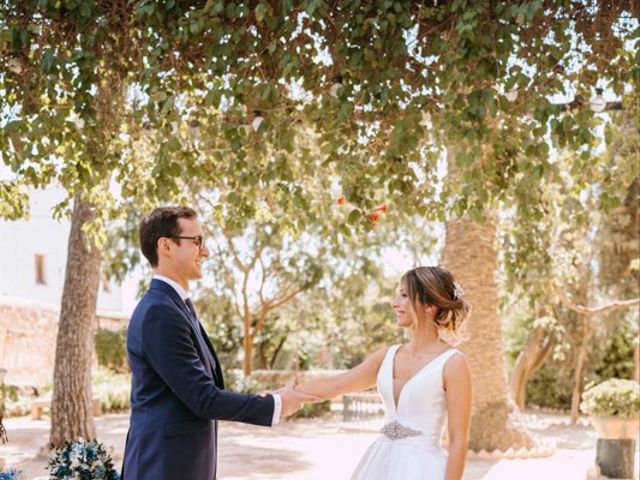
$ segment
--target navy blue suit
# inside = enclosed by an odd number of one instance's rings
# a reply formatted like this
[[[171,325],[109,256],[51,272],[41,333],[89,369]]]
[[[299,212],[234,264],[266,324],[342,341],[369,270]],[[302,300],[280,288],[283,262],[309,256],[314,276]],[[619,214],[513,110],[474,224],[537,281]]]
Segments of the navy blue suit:
[[[161,280],[155,279],[134,311],[128,329],[127,346],[132,379],[130,428],[127,436],[122,473],[123,480],[212,480],[216,479],[217,449],[217,420],[229,420],[267,426],[272,424],[274,409],[274,399],[270,394],[264,397],[225,391],[221,368],[214,350],[199,322],[173,287]]]

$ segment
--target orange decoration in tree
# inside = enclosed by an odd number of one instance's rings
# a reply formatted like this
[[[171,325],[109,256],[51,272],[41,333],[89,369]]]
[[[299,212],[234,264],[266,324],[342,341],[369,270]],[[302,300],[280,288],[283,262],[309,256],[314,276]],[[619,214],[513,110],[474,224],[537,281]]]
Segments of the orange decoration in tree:
[[[386,213],[387,211],[387,206],[388,205],[384,204],[373,209],[373,212],[379,212]]]

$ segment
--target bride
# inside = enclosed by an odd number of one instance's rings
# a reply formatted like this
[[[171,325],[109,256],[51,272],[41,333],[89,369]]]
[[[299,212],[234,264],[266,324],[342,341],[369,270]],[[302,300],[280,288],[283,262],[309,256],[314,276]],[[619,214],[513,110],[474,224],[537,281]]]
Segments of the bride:
[[[325,399],[329,399],[342,394],[369,389],[376,385],[386,409],[385,424],[378,439],[370,447],[353,473],[352,480],[458,480],[462,478],[466,457],[471,411],[472,385],[468,366],[463,353],[452,347],[459,339],[461,326],[471,310],[463,297],[464,293],[448,271],[440,267],[417,267],[405,273],[401,279],[397,296],[393,303],[397,325],[410,331],[409,343],[383,348],[373,353],[359,365],[345,373],[332,378],[304,383],[296,387],[297,391]],[[448,427],[448,454],[439,444],[446,418]]]

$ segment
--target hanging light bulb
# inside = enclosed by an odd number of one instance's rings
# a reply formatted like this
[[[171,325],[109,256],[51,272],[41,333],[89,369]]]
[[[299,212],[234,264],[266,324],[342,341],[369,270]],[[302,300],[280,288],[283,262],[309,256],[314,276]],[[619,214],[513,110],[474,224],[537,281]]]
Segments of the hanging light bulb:
[[[330,89],[330,95],[334,97],[338,97],[338,90],[343,87],[342,81],[342,77],[341,76],[337,76],[333,84]]]
[[[505,98],[510,102],[514,102],[517,100],[518,96],[518,91],[517,89],[513,89],[505,93]]]
[[[9,60],[8,65],[9,70],[14,73],[14,74],[19,75],[22,73],[23,69],[21,61],[18,58],[14,57]]]
[[[262,116],[260,111],[254,111],[254,118],[251,124],[253,130],[257,132],[261,125],[264,120],[264,117]]]
[[[603,112],[607,105],[607,101],[603,98],[602,93],[603,92],[601,88],[596,88],[596,94],[590,98],[590,108],[594,113],[598,113]]]
[[[432,123],[432,118],[430,112],[427,111],[423,112],[422,111],[422,115],[421,119],[420,124],[421,125],[425,127],[431,127]]]
[[[198,119],[192,119],[188,122],[189,128],[189,142],[192,147],[195,146],[199,138],[200,128],[201,124]]]

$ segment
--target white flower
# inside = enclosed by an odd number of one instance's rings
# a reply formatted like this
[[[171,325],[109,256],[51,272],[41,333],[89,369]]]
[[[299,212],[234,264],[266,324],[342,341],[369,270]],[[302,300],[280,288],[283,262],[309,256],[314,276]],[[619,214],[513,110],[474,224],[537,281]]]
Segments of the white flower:
[[[454,281],[454,294],[453,292],[454,299],[459,299],[463,297],[465,293],[465,292],[461,285],[458,283]]]

